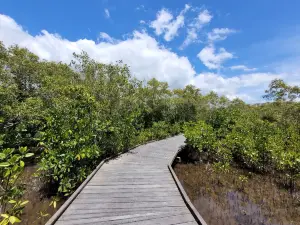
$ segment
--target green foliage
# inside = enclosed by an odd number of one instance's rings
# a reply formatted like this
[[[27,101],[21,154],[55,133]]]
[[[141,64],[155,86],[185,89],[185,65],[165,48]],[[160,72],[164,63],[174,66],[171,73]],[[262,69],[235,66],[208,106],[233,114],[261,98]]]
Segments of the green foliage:
[[[11,200],[7,202],[11,205],[5,214],[1,214],[2,219],[0,223],[0,225],[5,225],[17,223],[20,223],[21,221],[19,218],[19,217],[22,213],[25,206],[28,202],[29,201],[19,201]]]
[[[177,122],[178,123],[173,123],[175,124],[170,125],[169,129],[169,133],[172,135],[177,135],[181,133],[182,131],[182,126],[181,124]]]
[[[171,124],[169,124],[164,121],[160,121],[158,122],[154,122],[151,128],[143,129],[145,130],[140,131],[136,139],[135,140],[135,144],[140,144],[145,143],[152,140],[157,140],[166,138],[170,136],[177,135],[181,133],[182,127],[179,123]]]
[[[291,189],[292,192],[295,188],[295,180],[298,178],[300,178],[300,153],[298,152],[291,151],[289,152],[282,152],[278,162],[277,161],[277,165],[278,169],[284,171],[286,177],[289,181],[289,186]]]
[[[292,101],[300,97],[300,88],[297,86],[290,86],[286,84],[283,80],[279,79],[276,79],[272,81],[269,86],[269,89],[265,91],[266,95],[262,96],[265,98],[270,100],[279,101],[285,101],[287,100]]]
[[[52,187],[58,196],[70,195],[100,162],[104,158],[115,155],[137,145],[179,134],[182,130],[182,124],[187,121],[194,121],[200,117],[200,108],[206,109],[209,101],[202,96],[200,90],[189,84],[183,89],[171,90],[166,82],[161,82],[155,79],[149,80],[146,84],[132,77],[127,65],[120,61],[113,64],[101,64],[92,59],[84,52],[76,54],[69,65],[59,63],[43,61],[26,49],[15,46],[6,49],[0,42],[0,140],[1,152],[5,149],[18,149],[24,146],[31,152],[35,154],[31,162],[39,164],[38,174]],[[0,168],[4,171],[8,166],[6,161],[1,161]],[[17,150],[13,150],[12,157],[17,154]]]
[[[57,202],[61,199],[60,198],[56,196],[54,197],[53,197],[51,202],[50,202],[49,206],[53,206],[54,210],[57,206]]]
[[[153,135],[153,139],[157,140],[162,139],[163,139],[169,136],[169,129],[170,129],[168,124],[167,123],[163,121],[158,121],[160,122],[154,122],[151,128],[151,131]]]
[[[37,135],[43,149],[42,157],[39,170],[41,175],[50,183],[59,183],[58,192],[68,194],[78,185],[78,182],[82,182],[91,171],[98,161],[102,149],[97,144],[97,139],[96,135],[98,127],[93,112],[96,109],[94,97],[85,92],[84,87],[76,86],[66,87],[62,90],[65,94],[63,101],[54,99],[55,103],[46,119],[43,129]]]
[[[219,162],[215,162],[213,165],[213,170],[218,173],[229,173],[230,169],[230,164],[228,163]]]
[[[245,188],[248,182],[248,177],[244,175],[240,175],[238,178],[238,189],[239,191],[243,191]]]
[[[184,134],[187,139],[187,144],[192,146],[202,152],[207,152],[209,156],[209,160],[215,162],[217,167],[230,164],[239,166],[264,173],[279,174],[282,179],[289,182],[284,182],[291,190],[295,189],[296,181],[300,176],[300,141],[299,137],[300,131],[299,115],[300,103],[282,102],[269,103],[265,104],[249,106],[240,101],[236,100],[229,102],[224,100],[222,104],[211,94],[214,104],[210,114],[205,121],[201,120],[194,122],[186,123],[184,127]],[[290,98],[290,94],[283,94],[280,92],[290,91],[297,92],[297,87],[289,87],[281,81],[275,81],[270,85],[272,90],[267,91],[273,95]],[[274,84],[284,86],[285,89],[276,89]]]
[[[0,153],[0,199],[2,212],[5,212],[7,209],[7,205],[11,199],[17,199],[21,198],[23,193],[23,189],[22,185],[18,181],[20,174],[22,173],[25,166],[25,161],[35,154],[28,152],[27,147],[20,147],[18,150],[14,149],[3,149]]]
[[[198,149],[200,150],[198,151],[203,151],[211,153],[214,149],[213,145],[216,140],[216,136],[214,132],[213,127],[207,124],[203,121],[198,121],[194,123],[192,122],[186,123],[184,127],[184,134],[187,139],[187,143]]]
[[[300,103],[283,101],[296,99],[299,94],[299,88],[286,85],[283,81],[273,81],[267,93],[269,98],[277,102],[251,106],[238,99],[230,100],[213,92],[203,96],[199,89],[192,85],[188,85],[182,89],[170,89],[167,83],[152,79],[145,83],[131,76],[128,66],[121,61],[111,64],[102,64],[92,59],[84,52],[76,54],[69,65],[61,63],[43,61],[26,49],[15,46],[5,48],[0,41],[0,165],[2,210],[10,199],[21,199],[22,189],[17,180],[27,162],[38,163],[40,176],[54,189],[56,197],[70,195],[99,163],[103,159],[125,151],[139,144],[161,139],[184,132],[188,144],[196,148],[203,153],[220,168],[224,170],[233,163],[262,172],[279,171],[293,184],[299,173],[299,165]],[[10,217],[4,217],[8,222]]]

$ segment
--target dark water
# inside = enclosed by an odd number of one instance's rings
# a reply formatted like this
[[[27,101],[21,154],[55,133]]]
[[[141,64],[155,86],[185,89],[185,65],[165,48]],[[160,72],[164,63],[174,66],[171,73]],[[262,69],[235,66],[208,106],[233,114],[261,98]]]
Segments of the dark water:
[[[242,191],[237,178],[242,171],[235,171],[222,176],[216,174],[210,169],[203,165],[185,164],[177,164],[174,169],[179,179],[195,207],[206,222],[210,225],[300,225],[300,206],[288,192],[279,188],[270,181],[263,179],[259,176],[250,177]]]

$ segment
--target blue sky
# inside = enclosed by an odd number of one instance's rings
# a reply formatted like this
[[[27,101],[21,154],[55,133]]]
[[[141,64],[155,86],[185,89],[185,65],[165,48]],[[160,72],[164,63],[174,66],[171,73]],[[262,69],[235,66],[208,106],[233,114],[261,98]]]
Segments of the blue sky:
[[[29,1],[2,0],[0,10],[0,39],[7,46],[14,44],[18,44],[31,50],[44,59],[58,61],[70,62],[71,53],[83,50],[87,52],[98,61],[106,63],[114,62],[121,59],[130,66],[133,74],[141,79],[147,80],[153,77],[163,81],[168,81],[171,87],[182,87],[187,84],[194,84],[205,92],[213,90],[230,98],[238,97],[248,102],[260,102],[264,90],[272,79],[281,78],[294,85],[300,85],[300,2],[295,0],[282,1],[276,0],[261,0],[243,1],[233,0],[221,1],[217,0],[203,1],[140,1],[110,0],[62,1],[54,0],[46,2],[33,0]]]

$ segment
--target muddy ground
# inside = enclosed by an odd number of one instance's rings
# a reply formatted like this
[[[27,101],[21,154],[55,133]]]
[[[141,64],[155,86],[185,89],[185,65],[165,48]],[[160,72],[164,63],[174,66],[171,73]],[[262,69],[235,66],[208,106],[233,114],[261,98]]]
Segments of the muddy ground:
[[[26,190],[24,195],[22,199],[29,200],[29,202],[24,209],[23,214],[20,219],[23,221],[19,225],[44,225],[57,210],[63,204],[65,200],[60,200],[57,204],[56,208],[50,206],[51,200],[52,202],[51,194],[48,187],[44,187],[44,182],[39,178],[35,174],[37,170],[37,166],[33,165],[31,166],[27,166],[24,171],[20,178],[21,182],[25,185]]]
[[[268,175],[259,174],[236,168],[230,168],[230,171],[226,173],[222,172],[217,172],[211,164],[207,164],[181,163],[174,166],[175,171],[192,202],[200,214],[209,225],[300,225],[300,190],[296,190],[292,193],[287,189],[275,178]]]

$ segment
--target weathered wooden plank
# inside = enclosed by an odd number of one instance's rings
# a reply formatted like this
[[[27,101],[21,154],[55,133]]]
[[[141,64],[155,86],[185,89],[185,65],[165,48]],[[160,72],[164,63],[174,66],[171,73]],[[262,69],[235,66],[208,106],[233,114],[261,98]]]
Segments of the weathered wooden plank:
[[[159,224],[164,225],[168,225],[185,222],[192,222],[193,218],[190,214],[186,213],[179,213],[176,215],[172,214],[168,215],[155,215],[151,216],[151,215],[144,216],[134,217],[123,219],[119,219],[117,218],[105,221],[105,218],[89,218],[85,219],[69,220],[61,220],[62,224],[68,225],[73,224],[92,224],[107,225],[128,224],[134,224],[138,225],[142,224],[147,225]]]
[[[74,220],[75,219],[80,219],[82,223],[84,220],[88,220],[89,222],[94,219],[94,221],[99,222],[111,221],[126,222],[129,220],[136,219],[141,220],[150,219],[154,219],[158,217],[162,216],[166,217],[174,215],[182,215],[188,214],[188,211],[184,212],[176,211],[169,212],[171,211],[161,212],[148,212],[144,211],[146,212],[133,212],[130,214],[117,215],[103,216],[100,217],[96,214],[82,214],[70,215],[62,216],[61,220],[66,221]]]
[[[132,208],[158,208],[163,206],[172,207],[184,206],[185,205],[184,202],[180,201],[174,202],[140,202],[120,203],[84,203],[80,201],[83,201],[78,199],[78,201],[74,202],[73,203],[73,204],[69,206],[70,211],[71,210],[83,208],[88,209],[97,209],[104,208],[102,209],[109,208],[123,209]]]
[[[166,168],[162,169],[151,169],[143,168],[145,169],[133,168],[129,168],[125,170],[127,171],[120,171],[121,166],[120,168],[109,169],[103,169],[102,174],[126,174],[130,173],[133,174],[148,174],[152,173],[154,174],[161,173],[163,174],[167,172],[168,170]],[[124,169],[124,166],[123,168]]]
[[[99,184],[99,185],[124,184],[156,184],[163,178],[155,179],[155,177],[151,177],[150,179],[122,179],[122,181],[119,177],[119,179],[112,179],[106,178],[108,179],[102,178],[104,179],[98,178],[93,179],[88,183],[94,182]],[[164,180],[165,185],[166,184],[174,184],[174,180],[170,179],[171,178]]]
[[[158,183],[160,183],[165,180],[167,181],[171,181],[172,180],[171,178],[164,175],[152,176],[154,175],[149,175],[142,177],[142,175],[137,175],[137,177],[131,177],[133,176],[129,174],[127,175],[123,175],[103,176],[95,177],[90,181],[100,181],[98,182],[105,181],[138,181],[152,181]]]
[[[164,180],[165,182],[165,184],[174,184],[174,180],[169,179],[171,178],[162,177],[158,178],[152,177],[148,177],[148,179],[141,179],[143,178],[135,179],[130,179],[114,177],[110,177],[112,178],[96,178],[91,180],[90,183],[95,183],[101,185],[106,185],[125,184],[130,184],[128,185],[135,184],[156,184],[161,181],[159,180]]]
[[[96,215],[96,213],[100,217],[106,215],[104,216],[115,215],[126,215],[138,213],[157,212],[164,212],[168,213],[176,211],[177,212],[189,212],[187,208],[185,206],[182,206],[178,207],[160,207],[158,211],[157,208],[144,208],[134,209],[128,208],[130,209],[117,209],[119,210],[113,209],[84,209],[82,208],[75,211],[71,210],[67,210],[63,215],[85,215],[90,214]]]
[[[176,186],[175,188],[173,184],[167,184],[163,183],[165,184],[137,184],[123,185],[117,184],[119,185],[105,185],[99,184],[91,185],[89,184],[85,187],[88,189],[97,189],[101,190],[106,189],[149,189],[149,190],[157,188],[163,188],[176,190]]]
[[[125,173],[121,174],[122,173],[111,174],[109,175],[104,173],[100,175],[98,175],[93,177],[93,179],[101,179],[105,178],[110,179],[110,178],[115,179],[148,179],[153,178],[153,179],[157,177],[158,179],[158,177],[162,179],[166,178],[170,178],[168,175],[167,177],[165,173],[147,174],[149,173],[142,174],[144,173],[139,174],[138,172],[134,177],[132,173],[123,174]]]
[[[132,185],[130,186],[137,185],[150,185],[154,183],[156,182],[150,181],[138,181],[140,180],[133,181],[115,182],[117,181],[110,182],[112,181],[100,181],[94,180],[89,182],[89,186],[121,186],[125,186]],[[172,185],[175,183],[172,181],[165,181],[165,184]]]
[[[103,202],[152,202],[171,201],[178,200],[178,195],[172,196],[143,196],[131,197],[133,196],[125,197],[116,197],[114,198],[110,196],[100,195],[102,196],[97,195],[99,196],[78,196],[77,199],[83,199],[87,201],[94,202],[100,201]]]
[[[77,204],[86,204],[105,203],[168,203],[172,204],[177,203],[182,203],[179,198],[172,199],[168,198],[164,199],[163,198],[157,199],[149,197],[145,197],[147,198],[113,198],[115,199],[109,198],[100,198],[88,199],[84,199],[78,198],[78,201],[74,202]]]
[[[78,197],[86,198],[105,197],[117,198],[124,197],[165,197],[181,197],[180,193],[176,192],[178,191],[172,192],[164,192],[158,191],[160,192],[124,192],[110,192],[109,196],[106,191],[106,193],[101,192],[97,193],[94,192],[90,193],[83,193],[82,191]]]
[[[81,193],[104,193],[108,194],[109,192],[110,194],[117,193],[133,193],[131,194],[138,193],[142,193],[145,195],[146,193],[150,194],[156,193],[154,194],[164,193],[168,193],[170,194],[177,193],[177,190],[174,189],[174,190],[160,188],[152,189],[121,189],[121,188],[117,190],[105,189],[100,190],[98,189],[90,189],[84,188]]]
[[[168,171],[168,169],[158,170],[149,170],[143,169],[141,170],[137,168],[134,170],[124,170],[124,168],[123,167],[121,172],[120,169],[113,170],[109,171],[104,169],[105,170],[101,171],[101,175],[110,175],[127,174],[138,174],[136,175],[142,174],[153,174],[151,175],[160,174],[166,174]],[[96,177],[98,176],[97,174]]]

